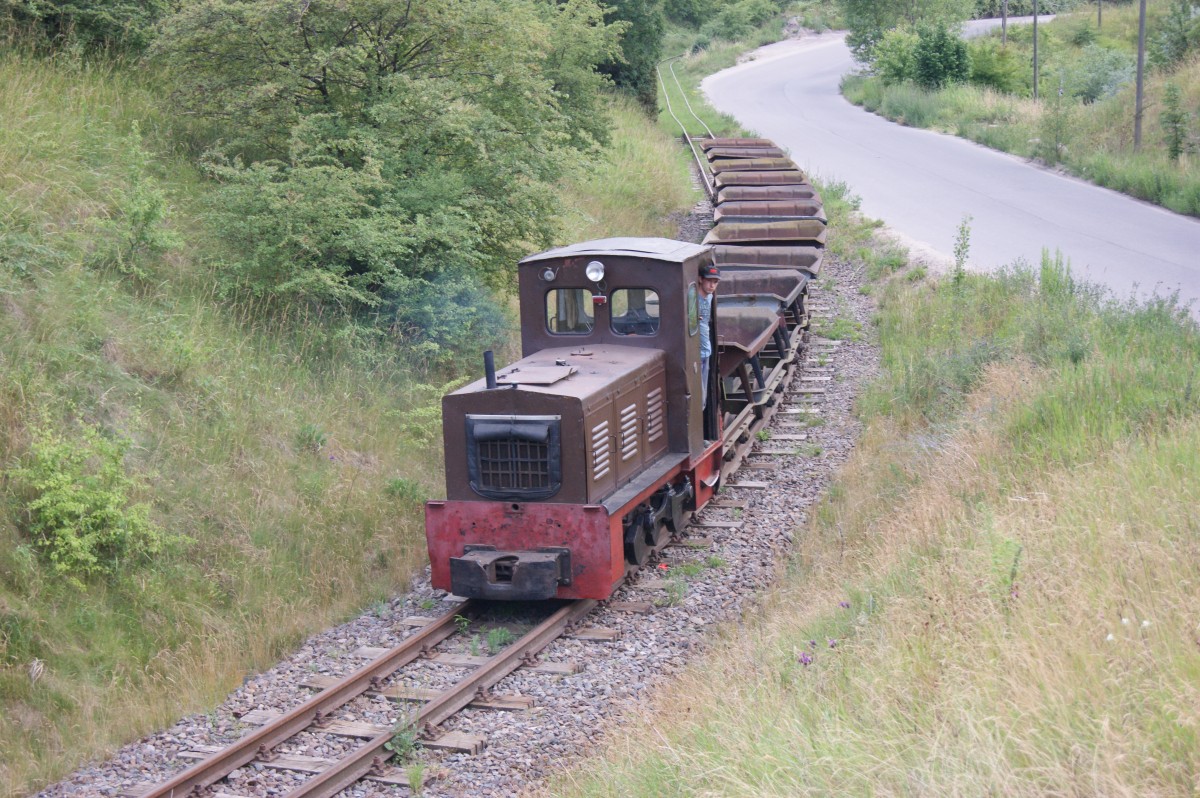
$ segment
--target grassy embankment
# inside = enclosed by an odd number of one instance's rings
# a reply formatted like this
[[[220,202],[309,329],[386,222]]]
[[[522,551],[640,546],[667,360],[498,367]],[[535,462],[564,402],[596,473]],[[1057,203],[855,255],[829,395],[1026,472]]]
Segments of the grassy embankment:
[[[424,564],[421,500],[442,492],[437,405],[443,380],[397,352],[368,349],[330,337],[317,317],[268,315],[254,301],[217,298],[212,287],[223,247],[205,227],[204,206],[211,190],[183,154],[190,132],[154,99],[167,93],[121,68],[38,58],[11,48],[0,61],[0,450],[0,796],[22,795],[182,714],[214,705],[247,674],[270,665],[307,635],[395,594]],[[28,463],[37,427],[49,428],[78,449],[89,429],[133,444],[120,462],[135,479],[129,498],[150,504],[150,517],[172,541],[151,563],[73,585],[57,574],[29,537],[28,492],[14,470]],[[614,159],[621,163],[617,182],[610,165],[564,190],[565,240],[587,235],[674,233],[662,216],[692,201],[677,150],[627,103],[615,100]],[[139,237],[166,200],[175,246]],[[112,448],[92,451],[93,464]]]
[[[560,780],[555,796],[615,796],[901,794],[1193,794],[1200,771],[1200,748],[1194,714],[1200,674],[1200,524],[1194,510],[1200,500],[1200,335],[1166,304],[1135,308],[1104,304],[1049,260],[1038,271],[919,284],[891,281],[884,292],[879,323],[886,371],[859,404],[867,428],[861,445],[805,529],[784,580],[755,616],[725,630],[710,656],[663,696],[600,760]]]
[[[876,320],[885,369],[858,404],[867,428],[858,449],[804,529],[782,581],[753,616],[725,628],[708,656],[636,718],[602,754],[551,785],[556,796],[769,796],[869,794],[1193,794],[1200,774],[1200,731],[1191,710],[1200,698],[1200,519],[1200,331],[1169,301],[1139,307],[1104,300],[1054,259],[1000,276],[965,274],[926,281],[918,270],[897,270],[898,252],[869,245],[872,224],[849,214],[844,190],[830,202],[831,244],[842,256],[864,259],[882,307]]]
[[[908,125],[939,130],[970,139],[990,147],[1059,165],[1077,176],[1182,213],[1200,216],[1200,161],[1194,151],[1173,163],[1168,157],[1163,121],[1165,87],[1169,82],[1180,89],[1182,109],[1188,113],[1192,146],[1200,132],[1195,109],[1200,108],[1200,62],[1194,55],[1166,73],[1147,66],[1142,150],[1133,152],[1134,86],[1132,79],[1115,94],[1088,104],[1057,94],[1065,75],[1083,68],[1084,48],[1093,44],[1135,55],[1137,36],[1137,4],[1105,8],[1102,28],[1096,33],[1095,9],[1082,9],[1039,26],[1039,51],[1042,101],[972,85],[958,85],[932,92],[907,83],[885,87],[878,77],[850,76],[843,81],[843,92],[849,100],[883,116]],[[1032,86],[1032,26],[1012,26],[1008,41],[1025,73],[1025,86]],[[1161,29],[1165,3],[1152,3],[1148,16],[1148,37],[1154,37]]]

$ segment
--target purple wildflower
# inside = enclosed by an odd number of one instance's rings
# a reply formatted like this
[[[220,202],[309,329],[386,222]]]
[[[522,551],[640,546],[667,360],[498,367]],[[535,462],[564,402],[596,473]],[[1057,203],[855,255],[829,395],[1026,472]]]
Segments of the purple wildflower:
[[[799,658],[799,662],[806,667],[812,663],[813,659],[811,655],[806,651],[805,651],[800,654]]]
[[[841,608],[845,609],[849,609],[851,604],[847,601],[841,601],[839,605]]]
[[[829,648],[833,649],[837,647],[837,643],[836,639],[829,639],[828,642]]]
[[[817,641],[815,640],[809,640],[808,643],[809,647],[815,649],[817,645]]]

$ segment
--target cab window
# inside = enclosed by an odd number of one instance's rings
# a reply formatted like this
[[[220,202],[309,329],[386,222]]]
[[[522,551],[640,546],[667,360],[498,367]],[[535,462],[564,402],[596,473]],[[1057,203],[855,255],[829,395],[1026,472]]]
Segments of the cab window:
[[[546,311],[547,329],[551,334],[580,335],[591,333],[595,325],[593,306],[593,295],[590,290],[578,288],[551,289],[546,295]]]
[[[660,310],[658,294],[654,290],[639,288],[617,289],[612,292],[610,300],[611,314],[611,327],[613,332],[619,335],[656,335],[660,325]]]

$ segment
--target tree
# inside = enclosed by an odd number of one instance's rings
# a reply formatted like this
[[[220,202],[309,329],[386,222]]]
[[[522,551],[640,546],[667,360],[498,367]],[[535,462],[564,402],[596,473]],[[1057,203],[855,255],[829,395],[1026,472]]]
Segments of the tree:
[[[199,0],[165,22],[154,56],[178,84],[177,107],[223,124],[224,139],[204,159],[209,173],[223,185],[212,213],[232,252],[226,267],[230,282],[282,301],[328,303],[374,319],[387,330],[425,330],[428,326],[404,321],[426,306],[431,286],[453,283],[459,296],[474,296],[470,284],[507,284],[512,264],[532,247],[549,245],[555,230],[555,182],[605,135],[608,123],[598,93],[608,82],[596,66],[616,56],[621,26],[607,24],[596,0],[423,0],[419,3],[390,0]]]
[[[151,42],[154,24],[168,11],[168,0],[0,0],[0,14],[19,23],[35,25],[52,43],[59,44],[70,41],[78,42],[89,48],[105,47],[122,50],[140,51]]]
[[[601,65],[600,70],[611,78],[615,85],[632,93],[644,107],[655,112],[657,108],[657,81],[655,67],[662,58],[662,48],[665,22],[659,0],[604,0],[608,10],[607,17],[610,21],[624,23],[620,41],[621,55]]]
[[[914,28],[924,25],[952,27],[971,17],[975,11],[975,0],[838,0],[849,31],[846,42],[859,62],[870,63],[873,47],[887,31],[904,24]]]
[[[920,29],[914,53],[915,81],[926,89],[939,89],[951,83],[965,82],[970,77],[970,63],[966,43],[959,37],[951,33],[943,26],[927,26]]]
[[[1183,109],[1180,87],[1172,82],[1165,85],[1163,101],[1163,110],[1160,116],[1160,123],[1163,128],[1168,157],[1172,162],[1178,162],[1181,157],[1187,149],[1188,139],[1188,124],[1191,116]]]

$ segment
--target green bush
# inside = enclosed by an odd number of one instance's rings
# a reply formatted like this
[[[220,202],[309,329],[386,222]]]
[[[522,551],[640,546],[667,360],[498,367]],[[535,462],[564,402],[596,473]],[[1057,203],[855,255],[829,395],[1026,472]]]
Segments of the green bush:
[[[1031,77],[1022,61],[1018,59],[1013,48],[1002,47],[996,39],[980,39],[969,43],[968,48],[970,67],[969,79],[972,84],[988,87],[1010,94],[1019,94],[1026,93]]]
[[[88,48],[105,48],[138,51],[144,48],[153,37],[154,25],[168,10],[168,0],[0,0],[0,16],[19,24],[33,24],[54,45],[78,43]]]
[[[1160,117],[1160,123],[1163,128],[1168,158],[1172,161],[1178,161],[1187,148],[1189,135],[1188,126],[1190,119],[1190,114],[1182,108],[1181,92],[1179,86],[1169,82],[1165,87],[1163,99],[1163,111]]]
[[[18,489],[28,497],[24,504],[28,534],[52,565],[53,570],[82,587],[82,578],[119,572],[122,568],[142,561],[162,551],[168,536],[150,520],[148,504],[132,502],[131,494],[141,487],[139,480],[126,473],[123,459],[131,446],[128,440],[107,438],[94,426],[86,426],[69,439],[43,426],[34,429],[32,445],[24,463],[13,471]]]
[[[123,143],[128,152],[129,170],[124,184],[114,188],[112,192],[113,215],[95,222],[95,244],[88,263],[101,268],[113,268],[122,273],[143,278],[148,277],[147,266],[169,250],[179,246],[179,238],[167,225],[170,213],[165,194],[150,171],[151,157],[143,146],[137,125]]]
[[[741,0],[721,9],[719,13],[702,27],[702,32],[711,37],[731,41],[743,38],[777,14],[779,9],[769,0]]]
[[[1134,78],[1135,70],[1135,62],[1133,57],[1123,52],[1096,44],[1090,44],[1083,48],[1079,59],[1066,73],[1066,89],[1070,95],[1088,103],[1113,95],[1125,84]]]
[[[1148,45],[1150,63],[1160,67],[1170,67],[1180,62],[1191,52],[1200,47],[1200,10],[1189,0],[1172,0],[1168,12],[1162,20],[1156,35],[1151,38]]]
[[[970,60],[965,42],[943,26],[922,27],[918,33],[918,40],[915,51],[915,79],[918,84],[929,89],[938,89],[952,83],[964,82],[970,77]]]
[[[887,32],[875,46],[873,52],[873,69],[886,86],[916,79],[916,50],[918,43],[918,36],[905,28],[897,28]]]

